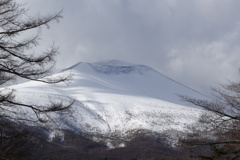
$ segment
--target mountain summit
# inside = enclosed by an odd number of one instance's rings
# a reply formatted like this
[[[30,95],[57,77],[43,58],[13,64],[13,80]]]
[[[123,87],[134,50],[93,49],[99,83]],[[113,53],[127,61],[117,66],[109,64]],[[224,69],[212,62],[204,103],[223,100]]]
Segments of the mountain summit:
[[[74,131],[85,132],[93,134],[98,133],[102,135],[109,136],[113,135],[124,136],[133,131],[140,130],[149,130],[157,132],[162,132],[168,130],[187,130],[186,126],[194,122],[201,112],[201,110],[193,107],[186,107],[184,103],[180,101],[176,94],[181,94],[201,97],[202,95],[176,82],[147,66],[141,65],[136,65],[114,60],[114,61],[91,63],[81,62],[52,76],[58,75],[73,74],[73,81],[68,86],[64,84],[45,84],[38,82],[29,82],[13,86],[18,91],[17,98],[30,103],[44,103],[48,97],[52,97],[64,99],[64,97],[70,97],[77,100],[73,107],[71,116],[61,115],[55,115],[55,122],[62,128],[74,130]]]
[[[77,78],[73,80],[73,84],[79,86],[86,85],[102,91],[105,92],[116,92],[122,94],[127,94],[155,98],[169,102],[178,104],[183,105],[187,105],[186,103],[181,101],[177,95],[178,94],[186,95],[190,95],[197,98],[204,97],[200,93],[188,87],[183,85],[147,66],[143,65],[138,65],[132,64],[117,60],[113,60],[109,61],[93,63],[80,62],[64,71],[72,71]]]

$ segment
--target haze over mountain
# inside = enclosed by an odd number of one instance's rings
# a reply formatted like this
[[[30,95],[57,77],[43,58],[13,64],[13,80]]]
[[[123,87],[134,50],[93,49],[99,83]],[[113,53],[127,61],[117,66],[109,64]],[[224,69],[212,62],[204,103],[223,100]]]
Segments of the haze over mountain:
[[[54,114],[54,120],[59,127],[63,129],[70,129],[74,131],[91,133],[92,134],[98,133],[107,136],[116,135],[124,137],[130,132],[141,129],[161,132],[174,129],[182,131],[187,130],[187,126],[195,122],[202,110],[191,106],[186,106],[186,103],[180,101],[176,94],[190,95],[201,99],[203,95],[167,77],[147,66],[131,64],[115,60],[111,61],[94,63],[81,62],[52,76],[73,74],[73,81],[68,85],[63,83],[57,84],[46,84],[39,82],[35,82],[31,81],[13,86],[17,91],[16,99],[33,104],[35,103],[44,105],[50,97],[53,101],[60,98],[64,101],[68,96],[77,100],[73,106],[71,115],[59,114]],[[32,115],[31,111],[18,109],[21,114],[17,116]]]

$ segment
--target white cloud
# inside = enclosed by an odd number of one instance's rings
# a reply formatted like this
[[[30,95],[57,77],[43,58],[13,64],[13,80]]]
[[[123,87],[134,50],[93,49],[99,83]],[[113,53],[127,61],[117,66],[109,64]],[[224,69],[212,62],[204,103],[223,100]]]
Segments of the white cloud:
[[[62,0],[20,0],[23,2],[27,2],[31,12],[36,13],[39,11],[44,14],[55,12],[64,8],[63,14],[64,18],[59,24],[53,25],[51,30],[45,31],[44,29],[42,48],[54,40],[59,46],[62,53],[57,65],[63,68],[74,64],[79,61],[94,61],[108,59],[118,59],[125,60],[136,63],[142,63],[151,66],[169,76],[184,83],[197,88],[202,85],[208,85],[214,82],[219,82],[229,78],[237,78],[237,71],[239,67],[240,51],[239,43],[240,37],[240,1],[232,0],[210,0],[206,1],[200,0],[150,0],[100,0],[72,0],[68,1]]]

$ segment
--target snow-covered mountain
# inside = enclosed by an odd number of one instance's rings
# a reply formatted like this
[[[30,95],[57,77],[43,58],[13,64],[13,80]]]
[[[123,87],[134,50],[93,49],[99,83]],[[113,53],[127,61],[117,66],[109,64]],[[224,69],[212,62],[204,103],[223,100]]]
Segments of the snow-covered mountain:
[[[99,133],[106,136],[116,135],[121,136],[126,136],[129,132],[140,129],[155,131],[160,132],[173,129],[176,130],[184,131],[189,124],[194,123],[202,110],[191,106],[186,106],[186,102],[181,102],[176,94],[188,95],[199,98],[204,97],[195,91],[172,80],[151,68],[143,65],[135,65],[119,61],[113,60],[108,62],[88,63],[82,62],[51,76],[56,76],[69,74],[73,74],[73,79],[71,84],[67,85],[63,83],[54,85],[31,81],[13,86],[17,91],[17,99],[30,103],[44,104],[49,97],[54,98],[61,98],[70,97],[78,100],[73,106],[71,115],[53,115],[58,126],[76,131],[85,132],[94,134]],[[29,115],[29,111],[19,111]]]

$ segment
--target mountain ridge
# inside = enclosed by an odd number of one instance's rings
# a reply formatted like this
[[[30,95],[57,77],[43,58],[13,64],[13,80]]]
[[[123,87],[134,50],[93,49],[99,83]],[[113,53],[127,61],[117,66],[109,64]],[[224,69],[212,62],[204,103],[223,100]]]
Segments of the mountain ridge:
[[[171,78],[152,68],[148,66],[144,65],[134,64],[118,60],[111,60],[107,61],[104,61],[92,63],[84,62],[80,62],[74,65],[73,66],[63,70],[64,71],[69,70],[76,69],[82,65],[87,65],[91,66],[91,68],[97,72],[105,74],[127,74],[135,71],[137,73],[142,74],[145,72],[150,72],[148,71],[154,72],[168,79],[173,82],[178,84],[195,92],[200,95],[204,98],[208,98],[208,96],[198,91]],[[178,94],[182,94],[180,93],[175,93]]]
[[[185,106],[185,103],[181,102],[175,94],[177,92],[189,95],[203,96],[167,78],[148,66],[140,65],[130,65],[113,61],[109,63],[88,63],[82,62],[51,76],[57,76],[73,74],[73,81],[67,86],[63,83],[51,85],[33,81],[13,86],[11,87],[17,90],[16,98],[28,103],[46,103],[50,96],[53,99],[65,99],[69,97],[76,99],[76,103],[72,106],[72,116],[54,114],[53,116],[56,123],[60,128],[73,130],[77,132],[83,132],[91,134],[98,134],[110,137],[115,134],[123,138],[133,131],[138,130],[150,130],[154,132],[163,132],[167,130],[188,131],[187,127],[195,122],[203,110],[189,106]],[[24,112],[30,115],[29,111]]]

